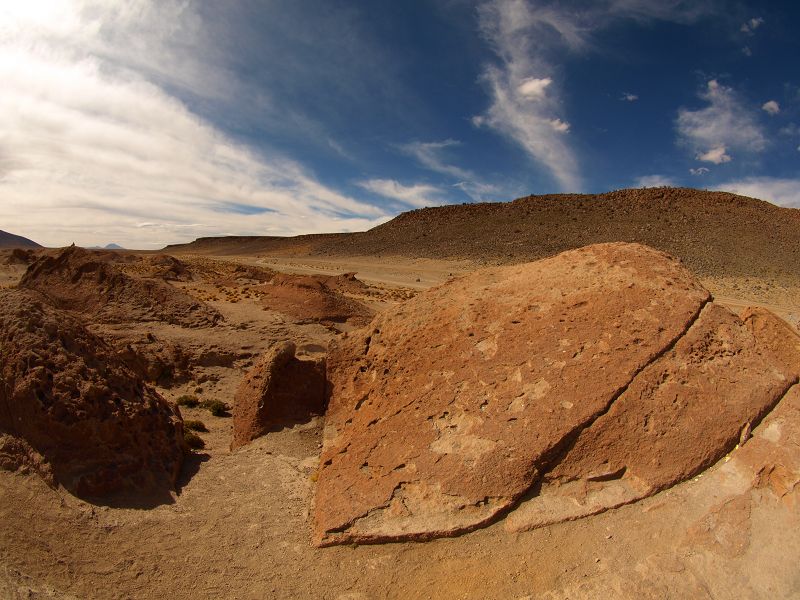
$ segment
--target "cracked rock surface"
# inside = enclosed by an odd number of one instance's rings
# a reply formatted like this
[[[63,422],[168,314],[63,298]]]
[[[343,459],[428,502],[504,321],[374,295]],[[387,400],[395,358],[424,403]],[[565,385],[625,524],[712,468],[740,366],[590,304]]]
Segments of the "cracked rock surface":
[[[746,322],[711,301],[710,295],[679,263],[663,253],[637,244],[614,243],[589,246],[533,263],[479,271],[423,293],[391,313],[380,314],[369,327],[340,340],[328,353],[329,403],[314,511],[314,540],[317,545],[423,539],[454,535],[483,526],[525,501],[512,515],[518,529],[589,514],[646,496],[698,473],[733,449],[745,424],[755,425],[797,380],[796,365],[787,360],[798,348],[767,349],[772,316],[764,312]]]

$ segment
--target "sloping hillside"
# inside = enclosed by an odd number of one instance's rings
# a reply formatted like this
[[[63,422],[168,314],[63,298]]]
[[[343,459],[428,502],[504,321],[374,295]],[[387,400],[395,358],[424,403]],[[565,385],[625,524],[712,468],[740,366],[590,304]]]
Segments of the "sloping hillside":
[[[27,238],[13,234],[0,230],[0,248],[41,248],[41,245]]]
[[[466,259],[488,264],[499,264],[529,261],[593,243],[619,241],[643,243],[681,258],[693,272],[705,275],[777,277],[800,277],[800,210],[778,207],[767,202],[723,192],[712,192],[683,188],[650,188],[621,190],[597,195],[553,195],[529,196],[505,203],[466,204],[420,209],[401,214],[389,222],[363,233],[275,238],[205,238],[184,246],[169,247],[169,251],[208,252],[234,254],[298,254],[330,256],[396,256],[445,259]]]
[[[617,191],[599,195],[558,195],[530,196],[507,203],[484,203],[421,209],[402,214],[390,221],[367,232],[348,236],[316,246],[317,253],[387,255],[466,259],[497,263],[528,261],[589,244],[614,241],[640,242],[680,257],[694,272],[723,275],[800,273],[800,210],[777,207],[769,203],[728,193],[669,188]]]

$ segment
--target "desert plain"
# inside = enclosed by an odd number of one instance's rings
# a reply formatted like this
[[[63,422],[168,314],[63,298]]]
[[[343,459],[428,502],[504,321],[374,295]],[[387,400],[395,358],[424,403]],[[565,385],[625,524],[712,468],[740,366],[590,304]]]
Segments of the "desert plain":
[[[46,419],[28,429],[7,417],[0,431],[0,598],[518,598],[800,598],[800,385],[800,212],[735,195],[656,187],[594,196],[530,197],[510,203],[445,207],[408,212],[369,232],[286,238],[215,238],[149,252],[7,248],[0,259],[4,327],[18,319],[51,324],[59,332],[47,343],[85,361],[93,375],[133,386],[169,414],[161,423],[172,424],[151,452],[182,457],[159,465],[156,474],[121,476],[91,472],[93,441],[68,438],[77,448],[71,456],[38,441],[49,431]],[[287,360],[324,369],[320,392],[290,380],[263,358],[288,341],[294,348]],[[5,413],[13,414],[12,397],[48,403],[29,389],[30,369],[15,365],[7,336],[3,356]],[[9,309],[12,300],[42,304],[39,316]],[[120,373],[108,375],[87,354],[90,345]],[[191,447],[181,440],[190,421],[203,423]],[[539,379],[502,371],[517,359]],[[441,423],[428,427],[423,412],[436,402]],[[652,424],[685,400],[652,438]],[[79,328],[83,347],[61,334]],[[117,452],[114,439],[103,439],[103,453]],[[78,382],[73,400],[92,396]],[[511,319],[525,307],[539,316]],[[227,406],[212,415],[213,400]]]

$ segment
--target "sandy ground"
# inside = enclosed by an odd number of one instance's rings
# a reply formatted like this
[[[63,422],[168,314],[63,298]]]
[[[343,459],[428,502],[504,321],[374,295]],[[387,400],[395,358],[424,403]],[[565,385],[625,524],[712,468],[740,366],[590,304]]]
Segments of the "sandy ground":
[[[144,509],[86,504],[62,490],[51,490],[36,476],[0,472],[0,598],[231,598],[327,598],[341,600],[392,598],[800,598],[799,485],[786,486],[756,474],[766,459],[756,451],[775,439],[790,453],[789,468],[800,463],[799,419],[800,391],[795,387],[747,444],[698,478],[635,504],[592,517],[522,533],[509,533],[502,522],[463,537],[420,543],[312,548],[308,523],[320,447],[321,419],[270,434],[237,451],[230,453],[231,419],[213,417],[203,409],[183,409],[184,418],[201,419],[208,427],[205,449],[190,456],[172,503]],[[320,325],[299,325],[246,299],[232,303],[221,297],[212,303],[224,313],[228,324],[215,332],[155,326],[154,335],[209,349],[231,358],[205,368],[199,380],[161,392],[171,400],[186,392],[231,403],[237,384],[255,356],[279,339],[293,339],[307,354],[321,354],[336,332]],[[386,289],[429,287],[472,268],[468,263],[411,260],[271,258],[231,258],[296,273],[337,273],[354,271],[366,282]],[[771,290],[760,282],[706,280],[707,287],[729,306],[766,305],[797,327],[799,290]],[[375,302],[390,311],[393,301]],[[198,284],[184,284],[187,289],[199,290]]]

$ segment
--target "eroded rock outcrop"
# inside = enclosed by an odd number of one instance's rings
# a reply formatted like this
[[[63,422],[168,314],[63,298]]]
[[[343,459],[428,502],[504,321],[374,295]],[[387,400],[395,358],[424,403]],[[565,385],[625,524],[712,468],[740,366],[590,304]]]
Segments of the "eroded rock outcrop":
[[[429,538],[457,534],[486,524],[528,497],[562,484],[586,486],[623,483],[597,499],[598,510],[658,491],[700,471],[732,449],[746,423],[755,423],[776,403],[797,378],[736,315],[712,303],[708,292],[677,262],[662,253],[640,245],[616,243],[586,247],[537,262],[476,272],[419,295],[394,313],[380,315],[362,332],[354,333],[333,347],[327,359],[331,389],[314,512],[314,532],[316,544]],[[542,505],[537,510],[574,518],[560,509]]]
[[[295,345],[290,342],[282,342],[270,349],[246,375],[236,392],[233,411],[233,434],[232,449],[240,447],[271,430],[307,420],[314,415],[321,415],[324,411],[325,389],[325,367],[323,359],[311,359],[301,360],[295,357]]]
[[[264,303],[269,309],[278,311],[303,321],[329,323],[350,323],[356,325],[366,325],[374,315],[374,311],[362,302],[343,293],[358,293],[367,287],[350,273],[338,276],[300,275],[276,273],[270,282],[258,288]]]
[[[165,491],[173,486],[180,470],[183,454],[182,422],[179,413],[116,358],[112,348],[85,328],[78,319],[47,304],[39,294],[24,289],[0,292],[0,410],[0,464],[8,469],[24,466],[37,470],[52,483],[59,483],[78,496],[98,496],[127,491]]]
[[[160,321],[188,327],[206,327],[215,325],[222,317],[215,309],[163,281],[134,277],[126,274],[111,262],[95,256],[92,252],[73,246],[63,250],[55,256],[46,256],[31,264],[18,285],[22,288],[35,290],[43,294],[59,309],[91,314],[93,322],[120,323],[136,321]]]

